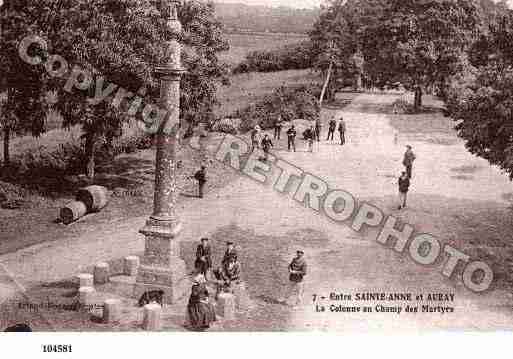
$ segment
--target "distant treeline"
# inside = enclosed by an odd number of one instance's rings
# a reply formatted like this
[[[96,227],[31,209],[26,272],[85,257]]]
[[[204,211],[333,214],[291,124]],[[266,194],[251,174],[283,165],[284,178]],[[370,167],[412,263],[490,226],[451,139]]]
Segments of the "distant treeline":
[[[277,49],[262,51],[253,51],[246,55],[246,58],[238,66],[234,68],[233,73],[260,72],[269,72],[296,69],[304,69],[312,67],[312,46],[310,40],[305,40],[298,43],[285,45]]]
[[[255,6],[240,4],[235,4],[215,3],[216,14],[216,18],[224,25],[227,30],[281,33],[306,33],[310,31],[317,18],[319,13],[319,9],[297,9],[289,7],[277,7]]]

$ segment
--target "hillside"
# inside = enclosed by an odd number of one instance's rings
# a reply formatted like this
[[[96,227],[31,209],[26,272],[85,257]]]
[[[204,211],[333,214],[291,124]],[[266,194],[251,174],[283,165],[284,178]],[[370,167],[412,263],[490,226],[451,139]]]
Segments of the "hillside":
[[[318,15],[319,9],[297,9],[289,7],[279,7],[253,6],[242,4],[238,4],[216,3],[216,10],[217,18],[226,26],[226,30],[230,32],[267,32],[290,33],[307,33],[314,23]]]

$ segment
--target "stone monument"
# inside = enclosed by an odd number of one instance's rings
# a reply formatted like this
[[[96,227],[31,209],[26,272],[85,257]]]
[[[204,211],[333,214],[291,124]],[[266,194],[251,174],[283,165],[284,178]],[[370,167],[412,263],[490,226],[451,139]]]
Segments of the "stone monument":
[[[180,85],[180,80],[184,70],[181,65],[181,47],[178,40],[182,28],[177,15],[178,0],[160,0],[155,2],[161,14],[163,24],[173,35],[162,44],[165,50],[165,61],[154,69],[161,81],[160,102],[161,108],[167,110],[167,114],[160,125],[156,134],[156,163],[153,213],[140,231],[145,237],[145,250],[138,269],[134,291],[134,298],[140,297],[145,291],[156,290],[164,290],[163,302],[172,304],[185,293],[188,283],[185,277],[185,263],[179,256],[179,243],[177,239],[181,229],[181,223],[176,211],[176,203],[178,194],[176,182],[176,147],[178,143],[178,136]]]

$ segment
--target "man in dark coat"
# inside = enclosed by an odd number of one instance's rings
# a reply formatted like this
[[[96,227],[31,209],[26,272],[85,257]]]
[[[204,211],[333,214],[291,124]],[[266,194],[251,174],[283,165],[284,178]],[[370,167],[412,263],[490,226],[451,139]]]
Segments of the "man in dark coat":
[[[401,209],[406,207],[407,192],[408,192],[410,184],[410,181],[406,172],[403,171],[398,181],[399,193],[399,199],[400,203],[398,209]]]
[[[346,128],[345,121],[341,118],[338,126],[338,130],[340,138],[341,144],[342,145],[346,144],[345,143],[345,134]]]
[[[274,140],[280,140],[282,127],[282,120],[281,116],[277,116],[279,117],[275,120],[274,127]]]
[[[304,254],[303,250],[297,250],[296,255],[292,260],[288,267],[289,271],[289,283],[286,292],[286,297],[280,300],[282,302],[288,303],[292,297],[293,300],[292,305],[297,306],[301,304],[304,290],[304,283],[303,281],[304,277],[307,273],[307,264],[304,258]]]
[[[329,122],[328,132],[327,141],[330,140],[330,136],[332,141],[334,140],[334,133],[336,129],[337,124],[336,123],[335,119],[331,119]]]
[[[264,152],[264,160],[267,161],[268,161],[269,152],[271,147],[273,147],[273,144],[271,140],[268,135],[269,134],[265,134],[264,137],[261,142],[261,145]]]
[[[288,145],[288,151],[290,151],[292,147],[293,149],[293,151],[296,152],[295,141],[295,140],[297,133],[293,124],[287,131]]]
[[[409,145],[406,146],[407,149],[404,154],[403,163],[405,167],[408,178],[411,179],[412,177],[412,167],[413,163],[416,158],[415,154],[413,153],[412,149],[413,148]]]
[[[317,140],[317,142],[320,142],[320,135],[322,128],[321,120],[318,117],[315,122],[315,137]]]
[[[207,180],[206,172],[206,168],[205,166],[201,166],[200,170],[199,170],[195,173],[194,177],[198,182],[198,184],[199,198],[203,198],[204,191],[204,185],[206,184]]]
[[[206,277],[209,270],[212,266],[211,249],[210,245],[208,243],[208,238],[202,238],[200,243],[197,247],[196,256],[195,267],[198,272]]]
[[[305,140],[307,140],[308,146],[310,152],[313,152],[313,142],[316,135],[315,136],[315,131],[312,125],[311,127],[306,130],[305,129],[304,136]]]

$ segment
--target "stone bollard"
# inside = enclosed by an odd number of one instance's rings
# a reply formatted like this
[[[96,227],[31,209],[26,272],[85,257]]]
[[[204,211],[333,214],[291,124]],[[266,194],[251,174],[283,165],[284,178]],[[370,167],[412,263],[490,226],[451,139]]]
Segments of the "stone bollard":
[[[94,283],[97,284],[104,284],[108,282],[109,278],[109,264],[104,262],[103,262],[96,264],[94,268]]]
[[[136,276],[137,274],[138,269],[139,265],[139,257],[135,256],[129,256],[124,258],[124,274],[128,276]]]
[[[148,330],[161,330],[161,320],[162,308],[159,304],[151,303],[144,306],[143,329]]]
[[[229,293],[220,293],[217,300],[217,307],[216,305],[218,315],[222,316],[226,320],[231,320],[235,319],[235,298],[233,294]]]
[[[104,301],[103,314],[103,321],[106,323],[120,322],[119,321],[121,317],[121,301],[117,299],[108,299]]]
[[[252,304],[248,293],[244,283],[242,282],[236,285],[235,285],[233,293],[235,297],[236,307],[238,311],[242,311],[242,312],[246,311],[250,309]]]
[[[92,287],[80,287],[79,289],[79,293],[78,297],[79,303],[82,306],[90,306],[94,304],[93,302],[94,298],[95,289]]]
[[[78,275],[77,274],[78,285],[79,289],[81,287],[93,287],[94,278],[92,274],[86,273],[82,273]]]

